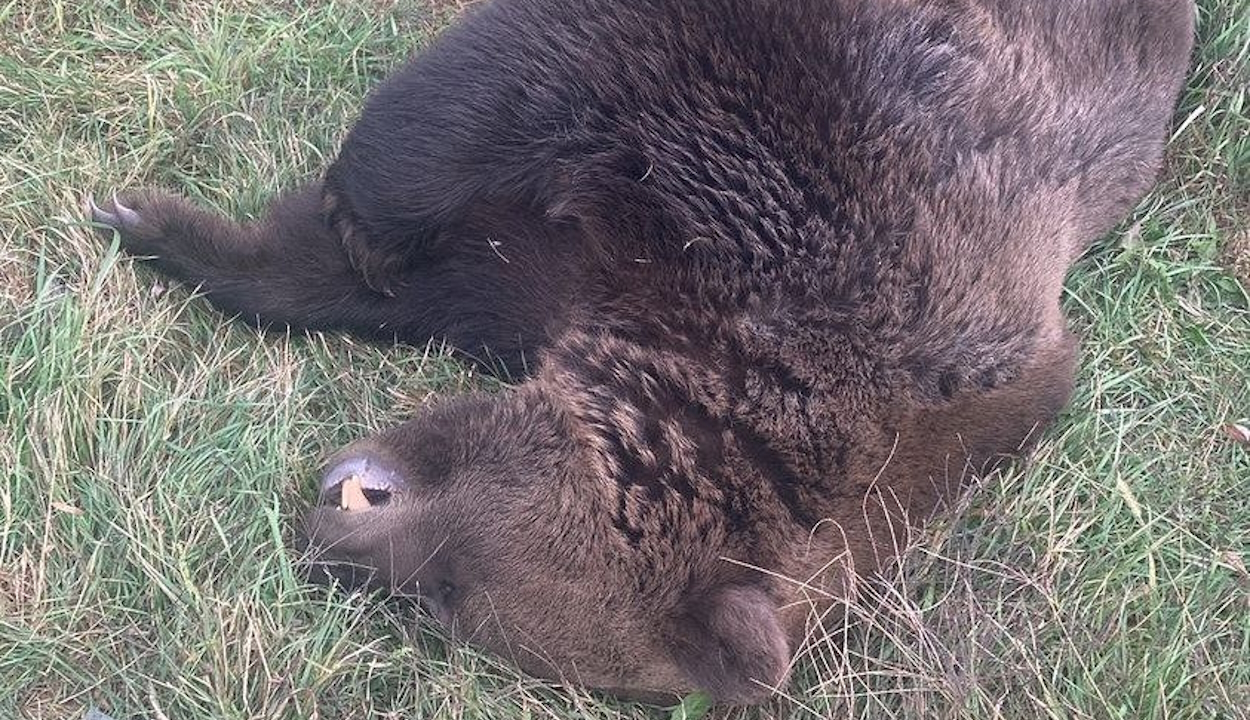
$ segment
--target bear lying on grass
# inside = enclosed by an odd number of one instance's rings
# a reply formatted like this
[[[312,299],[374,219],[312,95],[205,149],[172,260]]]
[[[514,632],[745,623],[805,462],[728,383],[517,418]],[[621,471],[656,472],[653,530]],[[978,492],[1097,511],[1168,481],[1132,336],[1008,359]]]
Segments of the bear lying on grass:
[[[263,220],[240,225],[158,191],[131,192],[92,210],[95,220],[118,230],[126,249],[201,290],[220,308],[261,324],[326,329],[418,344],[444,338],[462,354],[525,380],[509,391],[437,402],[407,423],[354,445],[332,461],[304,529],[327,573],[419,598],[454,635],[508,656],[528,672],[628,695],[664,698],[701,688],[723,703],[759,702],[786,679],[789,663],[817,622],[853,595],[856,576],[879,569],[906,534],[971,474],[1021,450],[1060,411],[1072,387],[1075,345],[1058,307],[1069,264],[1124,215],[1152,181],[1191,44],[1192,6],[1184,0],[499,0],[480,7],[377,89],[324,178],[276,201]]]

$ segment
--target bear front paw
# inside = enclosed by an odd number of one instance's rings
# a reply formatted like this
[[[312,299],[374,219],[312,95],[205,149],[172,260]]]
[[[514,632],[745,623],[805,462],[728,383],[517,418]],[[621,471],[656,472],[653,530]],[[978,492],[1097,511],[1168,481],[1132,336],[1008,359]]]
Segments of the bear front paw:
[[[125,193],[120,195],[114,191],[109,199],[98,204],[93,196],[89,194],[86,199],[86,210],[90,220],[105,232],[112,230],[119,235],[122,248],[129,254],[159,256],[165,249],[167,232],[162,217],[160,200],[142,193]]]

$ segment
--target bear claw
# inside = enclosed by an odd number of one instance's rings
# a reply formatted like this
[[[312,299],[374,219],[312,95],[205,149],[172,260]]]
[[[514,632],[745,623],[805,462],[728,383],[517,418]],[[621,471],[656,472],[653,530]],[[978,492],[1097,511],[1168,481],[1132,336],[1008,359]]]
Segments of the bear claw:
[[[111,211],[103,209],[96,204],[93,196],[88,195],[87,201],[92,221],[118,229],[133,228],[141,222],[141,218],[138,212],[124,205],[119,199],[115,191],[111,198],[112,207]]]

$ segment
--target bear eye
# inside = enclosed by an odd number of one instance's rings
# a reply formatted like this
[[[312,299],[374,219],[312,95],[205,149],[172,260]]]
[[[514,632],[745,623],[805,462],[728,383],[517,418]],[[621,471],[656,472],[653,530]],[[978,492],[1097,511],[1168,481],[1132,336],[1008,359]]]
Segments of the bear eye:
[[[446,581],[442,581],[437,588],[437,592],[440,602],[448,605],[453,599],[457,589],[455,585]]]
[[[449,624],[453,621],[455,613],[454,606],[458,589],[455,584],[445,581],[439,581],[429,583],[421,588],[417,599],[419,604],[433,617],[444,624]]]

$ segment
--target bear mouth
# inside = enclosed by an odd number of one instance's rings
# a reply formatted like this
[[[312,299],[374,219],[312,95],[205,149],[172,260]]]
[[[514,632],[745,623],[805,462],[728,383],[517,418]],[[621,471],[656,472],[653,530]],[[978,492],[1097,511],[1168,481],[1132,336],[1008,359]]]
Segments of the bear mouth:
[[[365,512],[389,505],[403,486],[398,474],[389,464],[368,454],[347,457],[333,465],[321,481],[320,504],[327,507],[335,507],[344,512]]]
[[[359,476],[350,476],[337,484],[323,491],[321,502],[323,506],[337,506],[339,510],[346,512],[361,512],[371,510],[388,504],[393,496],[388,489],[366,487]]]

